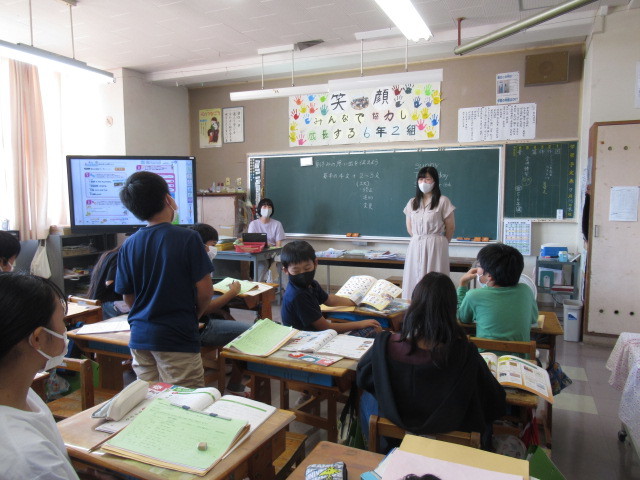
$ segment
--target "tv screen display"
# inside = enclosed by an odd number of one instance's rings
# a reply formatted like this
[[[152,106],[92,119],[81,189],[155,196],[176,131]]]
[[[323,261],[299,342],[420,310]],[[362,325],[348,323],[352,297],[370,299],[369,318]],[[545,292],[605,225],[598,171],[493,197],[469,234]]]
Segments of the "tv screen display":
[[[179,206],[173,223],[181,225],[193,225],[197,217],[195,193],[196,189],[196,164],[195,157],[170,157],[158,156],[154,157],[132,156],[67,156],[67,170],[68,174],[71,228],[74,233],[126,233],[134,231],[145,224],[125,208],[119,197],[119,192],[130,175],[139,171],[151,171],[163,177],[167,182],[170,194]]]

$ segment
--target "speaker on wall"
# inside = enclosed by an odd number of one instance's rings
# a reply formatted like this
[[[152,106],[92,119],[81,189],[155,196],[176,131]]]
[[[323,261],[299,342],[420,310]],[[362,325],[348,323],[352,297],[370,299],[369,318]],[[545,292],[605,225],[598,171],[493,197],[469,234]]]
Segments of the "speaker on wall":
[[[525,56],[525,86],[539,85],[568,82],[569,66],[569,51],[557,52]]]

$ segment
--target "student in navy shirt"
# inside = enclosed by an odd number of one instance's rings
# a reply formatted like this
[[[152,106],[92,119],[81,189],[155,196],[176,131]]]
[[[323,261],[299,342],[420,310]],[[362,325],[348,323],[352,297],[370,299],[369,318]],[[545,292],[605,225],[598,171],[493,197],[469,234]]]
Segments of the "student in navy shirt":
[[[149,381],[159,381],[187,387],[200,387],[204,385],[204,374],[200,351],[198,320],[206,311],[213,293],[210,275],[212,267],[199,235],[195,231],[170,224],[178,207],[169,192],[167,184],[163,178],[153,172],[141,171],[130,176],[120,192],[120,198],[126,208],[148,224],[126,240],[119,253],[117,265],[116,290],[131,308],[128,319],[131,326],[130,346],[133,359],[133,368],[138,378]]]
[[[300,330],[317,331],[332,329],[340,333],[351,333],[360,336],[374,336],[376,332],[382,330],[379,322],[372,319],[342,323],[331,322],[325,318],[320,309],[321,304],[332,306],[355,306],[350,299],[326,293],[314,278],[315,272],[318,264],[313,247],[307,241],[294,241],[286,244],[281,253],[281,260],[284,272],[288,275],[289,283],[283,298],[281,313],[283,324]]]

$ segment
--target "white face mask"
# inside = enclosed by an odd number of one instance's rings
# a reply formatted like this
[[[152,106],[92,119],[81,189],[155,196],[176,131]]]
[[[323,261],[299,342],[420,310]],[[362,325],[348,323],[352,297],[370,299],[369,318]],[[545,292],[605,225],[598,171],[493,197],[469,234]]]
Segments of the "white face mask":
[[[36,350],[47,359],[47,361],[42,371],[47,371],[52,369],[58,366],[63,363],[66,354],[68,349],[69,340],[68,340],[66,331],[62,334],[60,334],[44,327],[43,329],[55,337],[60,338],[64,340],[64,347],[61,353],[55,356],[51,356],[47,354],[41,350]]]
[[[260,211],[261,216],[264,217],[269,218],[272,212],[273,211],[269,208],[262,208]]]
[[[431,192],[435,184],[433,183],[429,183],[423,182],[418,184],[419,188],[423,193],[427,193]]]
[[[483,275],[477,274],[477,283],[479,284],[479,288],[484,288],[488,286],[487,284],[482,282],[481,279],[481,278],[484,274]]]
[[[209,258],[210,261],[213,261],[217,254],[217,250],[216,247],[210,246],[208,248],[207,254]]]

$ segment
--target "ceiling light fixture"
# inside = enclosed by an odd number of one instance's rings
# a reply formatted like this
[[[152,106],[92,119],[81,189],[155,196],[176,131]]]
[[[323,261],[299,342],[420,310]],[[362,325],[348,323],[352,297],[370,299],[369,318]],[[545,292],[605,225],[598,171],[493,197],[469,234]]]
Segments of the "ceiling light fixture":
[[[375,0],[378,5],[408,40],[416,42],[422,39],[429,40],[433,35],[423,19],[410,0]]]
[[[87,74],[95,78],[99,78],[104,81],[115,82],[113,73],[95,68],[90,66],[85,63],[75,59],[75,49],[73,35],[73,22],[71,14],[71,8],[77,4],[76,0],[61,0],[69,5],[71,20],[71,35],[73,54],[74,58],[56,54],[33,46],[33,35],[31,9],[31,2],[29,2],[30,27],[31,33],[31,45],[21,44],[22,43],[15,44],[0,40],[0,56],[41,67],[50,68],[60,72],[69,72]]]

